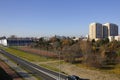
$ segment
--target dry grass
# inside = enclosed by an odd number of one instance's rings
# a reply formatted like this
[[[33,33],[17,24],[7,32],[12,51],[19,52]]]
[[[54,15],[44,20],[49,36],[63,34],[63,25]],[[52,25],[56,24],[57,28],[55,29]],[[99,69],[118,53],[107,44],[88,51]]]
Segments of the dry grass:
[[[114,74],[108,74],[108,73],[97,70],[91,69],[93,70],[87,69],[87,67],[82,68],[72,64],[70,64],[66,63],[68,64],[63,64],[62,67],[62,71],[64,71],[68,74],[73,75],[77,75],[81,77],[82,78],[87,79],[85,78],[92,80],[120,80],[120,77]],[[82,67],[83,67],[83,66],[82,65]]]
[[[108,72],[120,75],[120,64],[118,64],[115,66],[116,67],[112,69],[108,71]]]
[[[59,68],[61,72],[71,75],[75,75],[79,76],[84,79],[97,80],[120,80],[120,77],[117,75],[113,74],[114,69],[113,71],[112,70],[109,70],[108,69],[109,72],[105,72],[105,71],[90,67],[86,66],[87,65],[80,64],[74,65],[76,64],[71,64],[63,62],[60,63],[60,64],[57,62],[52,62],[54,63],[51,62],[49,63],[43,63],[45,64],[42,63],[41,65],[47,68],[57,71],[59,71]],[[116,69],[115,71],[119,70],[120,69]],[[120,65],[116,66],[119,67],[119,66]],[[110,71],[111,71],[113,72],[111,72],[110,72]],[[118,72],[119,74],[119,71]]]

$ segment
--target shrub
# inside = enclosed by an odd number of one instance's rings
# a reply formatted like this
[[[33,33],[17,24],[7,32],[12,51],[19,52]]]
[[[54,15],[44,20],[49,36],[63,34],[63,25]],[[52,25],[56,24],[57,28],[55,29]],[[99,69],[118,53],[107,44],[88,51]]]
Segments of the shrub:
[[[82,57],[82,54],[79,44],[74,44],[74,45],[66,47],[63,49],[64,56],[64,60],[71,63],[75,63],[76,62],[76,58],[78,58]]]
[[[99,68],[103,67],[102,66],[102,64],[103,60],[100,55],[92,53],[88,55],[85,61],[85,63],[89,66]]]

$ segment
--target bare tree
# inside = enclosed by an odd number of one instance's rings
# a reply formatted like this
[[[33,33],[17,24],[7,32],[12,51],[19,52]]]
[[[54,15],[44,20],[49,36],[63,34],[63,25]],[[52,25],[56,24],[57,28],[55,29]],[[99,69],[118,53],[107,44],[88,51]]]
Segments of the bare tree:
[[[79,44],[75,44],[70,47],[68,46],[69,47],[64,47],[63,50],[64,56],[64,60],[71,63],[75,63],[76,62],[76,58],[78,58],[82,57],[82,53],[80,47],[80,45]]]

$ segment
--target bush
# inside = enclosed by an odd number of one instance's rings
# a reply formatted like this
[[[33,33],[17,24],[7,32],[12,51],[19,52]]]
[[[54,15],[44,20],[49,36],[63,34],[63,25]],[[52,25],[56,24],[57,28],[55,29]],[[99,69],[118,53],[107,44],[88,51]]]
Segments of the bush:
[[[64,56],[64,60],[71,63],[75,63],[76,62],[76,58],[78,58],[82,57],[82,54],[79,44],[74,44],[74,45],[66,47],[63,49]]]
[[[89,54],[85,60],[85,63],[89,66],[99,68],[103,67],[102,66],[102,64],[103,60],[100,55],[92,53],[90,54]]]
[[[117,62],[117,53],[113,51],[112,52],[110,51],[104,51],[102,54],[102,56],[104,59],[105,64],[109,64],[107,65],[112,64],[116,64]]]

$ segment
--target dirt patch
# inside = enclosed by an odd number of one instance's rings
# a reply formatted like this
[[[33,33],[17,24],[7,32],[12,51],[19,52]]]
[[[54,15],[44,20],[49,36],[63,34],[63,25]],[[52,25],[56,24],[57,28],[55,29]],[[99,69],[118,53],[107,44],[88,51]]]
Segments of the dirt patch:
[[[79,76],[84,79],[97,80],[120,80],[120,78],[117,76],[113,74],[108,74],[100,71],[94,70],[84,69],[71,64],[65,64],[61,65],[62,68],[60,69],[70,75],[75,75]]]

